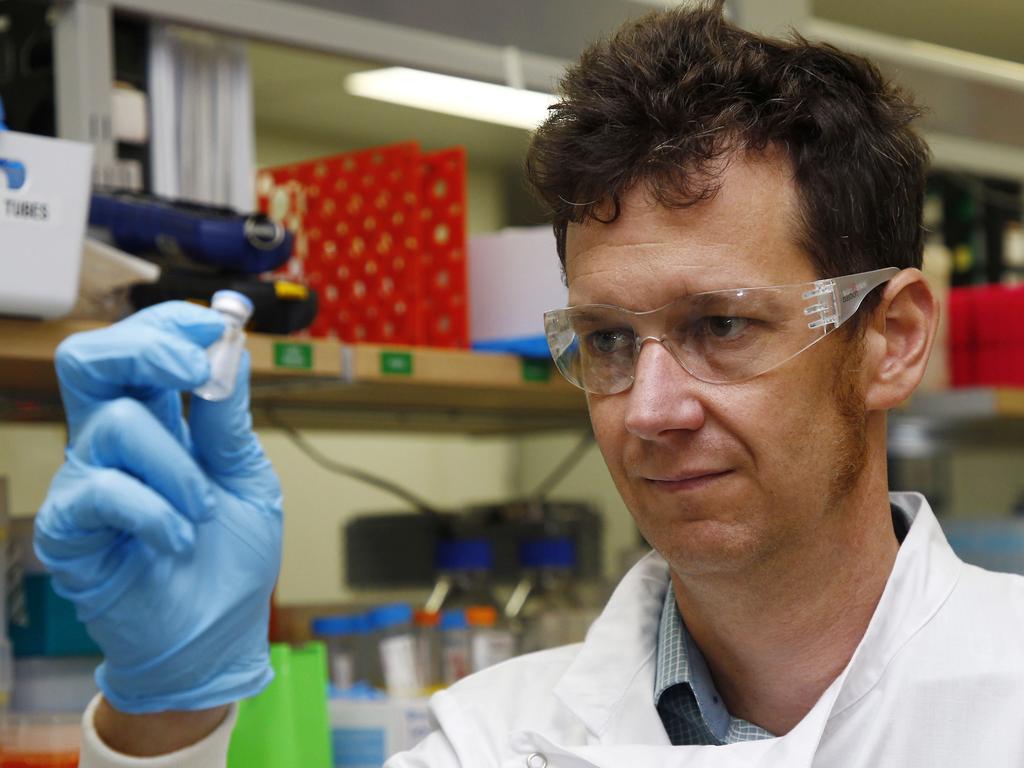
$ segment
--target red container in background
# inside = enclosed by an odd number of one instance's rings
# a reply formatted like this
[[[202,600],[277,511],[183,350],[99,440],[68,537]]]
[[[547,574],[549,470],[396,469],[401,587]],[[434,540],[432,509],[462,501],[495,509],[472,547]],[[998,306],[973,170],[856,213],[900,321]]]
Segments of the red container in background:
[[[953,288],[949,295],[949,345],[950,379],[953,388],[975,386],[977,379],[977,350],[976,341],[977,333],[974,312],[974,296],[972,288]]]
[[[952,384],[956,387],[979,386],[1024,386],[1024,286],[987,285],[952,289],[950,296],[950,343]]]
[[[454,148],[422,155],[422,194],[420,200],[422,255],[420,267],[419,326],[423,332],[422,343],[431,346],[469,348],[467,255],[466,250],[466,156],[464,148]]]
[[[416,143],[410,142],[261,170],[257,185],[259,207],[296,234],[294,254],[278,274],[316,289],[320,303],[319,314],[308,330],[310,336],[339,338],[344,341],[468,347],[465,247],[466,228],[465,153],[461,148],[423,155]]]

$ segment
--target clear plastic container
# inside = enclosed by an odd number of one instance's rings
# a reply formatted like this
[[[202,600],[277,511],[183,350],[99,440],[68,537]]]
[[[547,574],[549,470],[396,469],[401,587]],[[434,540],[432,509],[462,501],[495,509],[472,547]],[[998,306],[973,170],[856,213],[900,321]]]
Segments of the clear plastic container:
[[[518,653],[527,653],[583,640],[595,612],[587,608],[578,591],[574,573],[576,564],[576,552],[573,540],[567,537],[551,537],[523,542],[518,550],[522,577],[510,596],[505,608],[505,616],[509,626],[516,637]]]
[[[439,540],[435,554],[435,563],[438,574],[434,587],[424,607],[426,611],[435,612],[478,605],[498,606],[491,589],[491,577],[493,569],[493,550],[489,541],[482,539]]]
[[[465,609],[452,609],[442,612],[440,621],[441,669],[442,684],[446,686],[454,683],[471,673],[470,632]]]
[[[476,672],[511,658],[515,655],[515,642],[511,632],[498,626],[498,611],[490,605],[468,607],[465,612],[470,634],[470,663],[472,671]]]
[[[420,610],[414,613],[414,622],[417,645],[417,669],[421,689],[426,695],[442,687],[440,636],[440,625],[441,617],[439,613]]]
[[[350,690],[361,678],[361,671],[358,667],[359,655],[359,642],[366,619],[360,616],[330,616],[314,618],[311,626],[313,633],[324,641],[326,647],[329,678],[333,686],[340,691]]]
[[[81,713],[57,714],[31,714],[0,712],[0,768],[74,768],[78,767],[81,736]]]
[[[217,401],[227,399],[234,391],[240,359],[245,343],[244,327],[253,313],[253,304],[247,296],[236,291],[222,290],[214,293],[210,305],[221,314],[225,321],[225,329],[222,336],[207,349],[211,372],[210,378],[202,385],[192,391],[195,395],[206,400]]]
[[[370,614],[378,649],[383,687],[391,697],[408,698],[420,695],[421,690],[417,667],[417,645],[412,625],[413,615],[412,608],[406,604],[394,604],[376,608]]]

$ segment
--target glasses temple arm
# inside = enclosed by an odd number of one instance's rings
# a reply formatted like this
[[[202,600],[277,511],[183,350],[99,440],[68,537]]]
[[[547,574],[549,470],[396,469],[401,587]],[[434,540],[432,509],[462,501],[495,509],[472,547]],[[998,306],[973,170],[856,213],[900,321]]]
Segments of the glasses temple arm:
[[[894,266],[877,270],[816,281],[812,290],[805,293],[804,298],[820,302],[805,308],[805,314],[818,316],[808,324],[811,328],[826,327],[838,328],[856,313],[867,295],[875,288],[893,278],[900,270]]]

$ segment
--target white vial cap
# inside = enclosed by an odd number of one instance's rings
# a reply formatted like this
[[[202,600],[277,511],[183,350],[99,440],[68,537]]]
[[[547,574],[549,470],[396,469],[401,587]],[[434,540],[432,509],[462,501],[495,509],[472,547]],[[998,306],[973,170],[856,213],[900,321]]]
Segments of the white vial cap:
[[[231,290],[219,290],[214,293],[211,300],[211,308],[237,318],[244,324],[252,315],[254,308],[251,300],[245,295],[239,292]]]

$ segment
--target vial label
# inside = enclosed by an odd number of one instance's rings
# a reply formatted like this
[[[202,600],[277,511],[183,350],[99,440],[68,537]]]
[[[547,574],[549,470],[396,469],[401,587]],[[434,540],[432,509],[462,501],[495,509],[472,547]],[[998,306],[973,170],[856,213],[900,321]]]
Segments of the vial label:
[[[471,641],[472,671],[479,671],[511,658],[515,655],[514,639],[511,633],[503,630],[485,630],[474,634]]]
[[[354,664],[351,655],[347,653],[337,653],[332,655],[330,660],[331,680],[335,687],[341,690],[346,690],[350,688],[354,685]]]
[[[442,651],[443,681],[447,686],[468,675],[471,671],[469,650],[466,644],[462,642],[446,642]]]
[[[415,639],[410,635],[400,635],[393,637],[385,638],[380,641],[379,646],[386,688],[389,694],[398,697],[419,695],[419,684],[416,661],[416,646]]]

